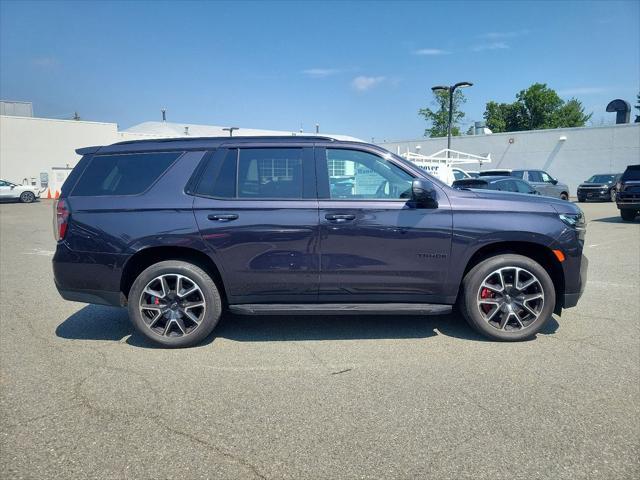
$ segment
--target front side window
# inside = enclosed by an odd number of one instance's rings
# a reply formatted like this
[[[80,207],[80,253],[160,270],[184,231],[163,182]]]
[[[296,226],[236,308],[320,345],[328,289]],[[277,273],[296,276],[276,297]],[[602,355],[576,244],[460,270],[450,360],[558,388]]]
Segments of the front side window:
[[[363,151],[342,149],[326,149],[326,166],[329,179],[330,199],[351,200],[384,199],[411,199],[412,176],[394,164],[378,156]]]
[[[548,183],[553,183],[553,178],[545,172],[543,171],[541,172],[540,172],[542,179],[543,182]]]
[[[237,190],[239,198],[302,198],[303,188],[302,148],[273,148],[257,149],[240,149],[238,163],[238,185]]]
[[[142,193],[156,181],[183,152],[155,152],[153,153],[119,154],[113,155],[97,155],[92,158],[74,188],[70,195],[74,196],[132,195]]]

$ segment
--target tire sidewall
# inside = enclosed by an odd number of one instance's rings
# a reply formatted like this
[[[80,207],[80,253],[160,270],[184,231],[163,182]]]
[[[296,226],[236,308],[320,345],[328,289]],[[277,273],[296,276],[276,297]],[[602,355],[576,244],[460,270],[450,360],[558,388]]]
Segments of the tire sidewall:
[[[466,276],[463,282],[462,309],[465,318],[474,329],[485,336],[494,340],[503,341],[516,341],[531,338],[542,329],[552,316],[556,300],[555,288],[552,279],[542,266],[530,258],[514,254],[506,254],[487,259],[474,267]],[[501,331],[490,325],[482,318],[477,305],[478,290],[483,280],[492,272],[502,267],[519,267],[529,271],[537,277],[541,284],[545,298],[542,311],[538,318],[529,326],[521,331],[513,332],[507,332]]]
[[[176,260],[177,261],[164,261],[153,265],[144,270],[135,280],[129,292],[128,309],[130,319],[137,331],[152,342],[171,348],[176,348],[193,346],[201,342],[213,331],[219,320],[222,309],[221,299],[217,287],[209,275],[200,268],[190,263]],[[147,284],[156,277],[165,274],[179,274],[187,277],[198,285],[203,294],[206,304],[205,315],[201,323],[193,333],[179,337],[165,337],[156,334],[149,329],[143,319],[139,307],[140,297]]]

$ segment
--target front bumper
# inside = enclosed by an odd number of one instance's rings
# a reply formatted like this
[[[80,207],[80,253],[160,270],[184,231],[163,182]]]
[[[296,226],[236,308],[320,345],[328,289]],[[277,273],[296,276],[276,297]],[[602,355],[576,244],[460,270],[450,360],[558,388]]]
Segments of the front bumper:
[[[585,200],[611,200],[611,195],[609,190],[603,191],[599,189],[577,189],[577,195],[578,199]]]
[[[587,282],[588,264],[588,260],[586,256],[582,255],[580,260],[579,271],[576,281],[574,283],[575,287],[570,291],[566,291],[563,296],[563,301],[562,308],[571,308],[576,306],[584,291]]]

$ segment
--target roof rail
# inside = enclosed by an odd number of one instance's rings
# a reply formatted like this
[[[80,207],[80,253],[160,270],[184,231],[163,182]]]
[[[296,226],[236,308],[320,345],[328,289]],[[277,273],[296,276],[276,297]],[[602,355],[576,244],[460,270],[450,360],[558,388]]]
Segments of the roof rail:
[[[231,137],[227,136],[221,137],[182,137],[162,138],[152,139],[130,140],[115,143],[114,145],[121,145],[142,143],[189,142],[212,140],[225,141],[239,141],[274,140],[291,139],[292,141],[299,140],[315,140],[336,141],[336,139],[332,137],[316,135],[266,135],[262,136],[237,136]]]

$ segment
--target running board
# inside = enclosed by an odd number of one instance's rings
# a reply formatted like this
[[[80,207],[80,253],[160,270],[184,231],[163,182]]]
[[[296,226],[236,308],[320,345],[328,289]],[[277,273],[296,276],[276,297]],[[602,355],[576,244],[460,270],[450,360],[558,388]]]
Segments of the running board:
[[[387,315],[391,314],[406,315],[437,315],[451,313],[452,305],[434,304],[390,303],[373,304],[369,303],[363,304],[327,304],[243,304],[229,305],[229,310],[234,313],[248,315],[346,315],[350,314],[371,315]]]

